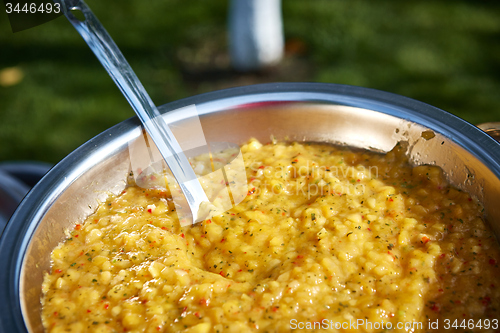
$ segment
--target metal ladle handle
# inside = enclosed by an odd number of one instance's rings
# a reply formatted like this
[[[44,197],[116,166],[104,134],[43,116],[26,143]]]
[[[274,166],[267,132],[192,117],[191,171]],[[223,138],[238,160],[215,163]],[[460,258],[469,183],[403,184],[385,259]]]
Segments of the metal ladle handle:
[[[178,183],[185,197],[193,215],[193,220],[197,219],[200,203],[209,201],[183,151],[153,102],[134,72],[113,40],[83,0],[54,0],[61,4],[64,14],[70,22],[80,34],[94,53],[126,98],[138,116],[147,131],[150,135]],[[71,11],[79,11],[84,15],[84,20],[78,19]]]

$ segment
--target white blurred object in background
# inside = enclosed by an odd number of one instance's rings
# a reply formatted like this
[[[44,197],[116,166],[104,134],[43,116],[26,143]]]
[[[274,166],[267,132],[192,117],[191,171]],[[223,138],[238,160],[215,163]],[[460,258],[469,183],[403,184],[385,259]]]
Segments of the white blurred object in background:
[[[242,71],[258,69],[278,63],[283,56],[284,43],[282,14],[281,9],[281,0],[231,0],[229,16],[229,43],[231,57],[234,68]]]

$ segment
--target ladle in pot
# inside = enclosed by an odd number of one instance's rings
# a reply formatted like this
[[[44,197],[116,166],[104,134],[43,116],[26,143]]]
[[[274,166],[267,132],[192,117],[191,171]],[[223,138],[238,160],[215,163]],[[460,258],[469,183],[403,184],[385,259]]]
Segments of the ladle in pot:
[[[188,221],[185,225],[203,220],[206,214],[206,208],[210,201],[204,191],[179,143],[165,122],[152,100],[117,46],[97,18],[83,0],[57,0],[62,6],[64,14],[83,38],[102,64],[133,108],[167,164],[179,185],[181,190],[184,195],[191,213],[192,221]],[[83,15],[82,20],[74,15],[79,10]]]

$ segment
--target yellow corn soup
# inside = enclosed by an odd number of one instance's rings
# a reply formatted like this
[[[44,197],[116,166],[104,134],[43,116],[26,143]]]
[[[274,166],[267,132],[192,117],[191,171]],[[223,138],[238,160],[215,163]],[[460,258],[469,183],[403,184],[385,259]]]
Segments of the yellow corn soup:
[[[322,144],[292,143],[261,144],[254,139],[242,146],[248,181],[248,194],[245,200],[231,210],[189,227],[180,228],[169,191],[165,189],[145,189],[132,185],[100,206],[92,216],[69,232],[69,237],[52,252],[52,266],[43,283],[42,312],[43,324],[47,332],[281,332],[298,331],[367,332],[435,332],[453,329],[484,332],[499,329],[500,295],[499,246],[493,233],[482,218],[482,206],[467,194],[447,184],[440,168],[433,166],[409,166],[402,143],[385,155]]]

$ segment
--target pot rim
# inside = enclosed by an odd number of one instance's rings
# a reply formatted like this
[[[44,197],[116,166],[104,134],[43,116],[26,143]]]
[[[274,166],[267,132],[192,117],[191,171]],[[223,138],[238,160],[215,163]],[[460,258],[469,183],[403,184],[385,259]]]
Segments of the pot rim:
[[[373,110],[419,124],[443,135],[472,154],[487,167],[500,179],[500,144],[480,129],[460,118],[445,111],[422,102],[399,95],[373,89],[345,85],[324,83],[267,83],[226,89],[189,97],[162,105],[159,109],[162,114],[195,103],[201,115],[249,104],[261,102],[307,102],[336,104]],[[0,273],[0,297],[0,331],[11,332],[27,332],[22,315],[19,296],[20,288],[20,275],[24,256],[32,236],[45,212],[57,198],[59,191],[68,186],[90,163],[85,163],[91,155],[104,147],[114,150],[122,148],[116,144],[140,126],[138,118],[133,117],[108,129],[86,142],[63,159],[45,175],[42,179],[26,196],[10,219],[0,239]]]

